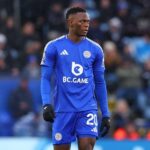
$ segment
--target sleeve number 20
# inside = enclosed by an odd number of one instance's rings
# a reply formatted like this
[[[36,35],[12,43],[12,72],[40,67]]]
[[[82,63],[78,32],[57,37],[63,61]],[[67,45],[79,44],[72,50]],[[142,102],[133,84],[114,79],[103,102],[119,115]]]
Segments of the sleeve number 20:
[[[93,125],[97,126],[98,124],[97,119],[97,115],[95,114],[90,113],[88,114],[87,115],[88,119],[86,123],[88,125]]]

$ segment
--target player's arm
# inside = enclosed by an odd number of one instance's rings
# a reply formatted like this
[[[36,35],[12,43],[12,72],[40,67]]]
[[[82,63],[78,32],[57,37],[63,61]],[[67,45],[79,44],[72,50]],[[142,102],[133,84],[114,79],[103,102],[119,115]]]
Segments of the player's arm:
[[[52,106],[51,103],[52,102],[50,94],[51,92],[50,80],[51,80],[52,73],[54,69],[55,65],[55,59],[56,61],[55,56],[56,58],[55,54],[55,50],[54,46],[50,43],[48,43],[45,47],[42,60],[41,63],[41,93],[43,108],[43,117],[45,121],[48,121],[53,122],[54,120],[55,114]]]
[[[104,56],[103,52],[101,48],[100,47],[97,51],[97,53],[95,61],[93,65],[93,70],[95,85],[95,92],[96,98],[98,102],[100,105],[100,107],[102,115],[101,132],[101,136],[102,136],[106,135],[110,127],[110,114],[108,106],[108,102],[107,93],[106,85],[104,75],[104,69],[105,71],[104,62]]]

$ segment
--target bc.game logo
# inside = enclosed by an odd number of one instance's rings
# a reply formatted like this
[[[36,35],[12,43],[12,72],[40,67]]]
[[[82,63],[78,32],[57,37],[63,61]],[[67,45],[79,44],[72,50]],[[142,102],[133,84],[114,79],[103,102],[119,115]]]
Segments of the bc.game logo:
[[[65,83],[70,83],[81,84],[85,84],[89,83],[88,78],[82,77],[84,78],[77,77],[73,77],[73,78],[69,76],[63,76],[62,80],[64,84]],[[83,72],[83,67],[79,64],[74,63],[76,62],[72,62],[72,65],[71,70],[72,74],[75,74],[73,75],[78,76],[82,74]]]
[[[79,64],[74,63],[76,62],[72,62],[72,67],[71,71],[74,75],[78,76],[82,74],[83,72],[83,67]]]

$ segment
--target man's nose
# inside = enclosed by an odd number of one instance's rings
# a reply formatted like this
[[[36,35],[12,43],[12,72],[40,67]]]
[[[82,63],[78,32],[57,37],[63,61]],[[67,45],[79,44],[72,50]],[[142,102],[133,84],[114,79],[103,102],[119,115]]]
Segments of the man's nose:
[[[85,22],[84,26],[85,28],[89,28],[89,23],[87,22]]]

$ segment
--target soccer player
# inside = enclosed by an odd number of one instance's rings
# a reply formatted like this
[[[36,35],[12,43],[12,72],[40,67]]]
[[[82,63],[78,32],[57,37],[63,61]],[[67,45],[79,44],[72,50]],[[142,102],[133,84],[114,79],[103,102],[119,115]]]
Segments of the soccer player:
[[[79,150],[93,150],[96,139],[98,135],[98,129],[97,110],[99,104],[102,113],[101,132],[101,136],[104,136],[108,131],[110,127],[110,115],[108,107],[107,94],[105,81],[104,76],[104,57],[102,49],[97,43],[93,41],[86,37],[89,27],[89,23],[90,21],[88,13],[83,9],[78,7],[74,7],[67,10],[66,15],[66,20],[69,31],[68,34],[51,41],[47,43],[45,47],[43,57],[41,63],[41,91],[43,106],[43,114],[44,120],[48,121],[53,122],[52,133],[52,139],[54,146],[54,150],[70,150],[71,142],[77,138],[78,142],[78,146]],[[51,91],[50,81],[53,71],[56,78],[55,84],[54,97],[54,103],[52,106],[52,100],[50,95]]]

